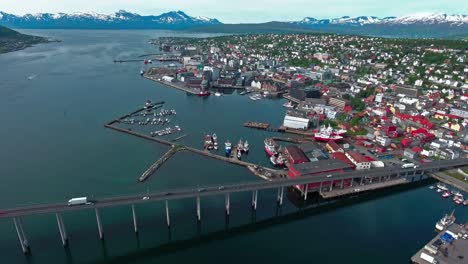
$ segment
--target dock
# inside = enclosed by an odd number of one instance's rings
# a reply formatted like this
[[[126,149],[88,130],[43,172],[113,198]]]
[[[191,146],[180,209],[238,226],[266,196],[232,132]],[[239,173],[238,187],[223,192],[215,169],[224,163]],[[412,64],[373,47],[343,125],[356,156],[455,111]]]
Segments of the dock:
[[[249,121],[244,123],[244,127],[254,128],[264,130],[268,130],[266,129],[270,128],[270,124],[268,123],[257,122],[251,121]]]
[[[168,82],[160,80],[158,80],[158,78],[154,76],[151,76],[144,74],[143,77],[150,80],[161,84],[166,86],[180,90],[191,94],[198,95],[200,90],[187,87],[184,85],[177,82]]]
[[[468,234],[468,223],[463,224],[465,225],[453,224],[447,228],[448,231],[458,236],[458,238],[454,239],[452,243],[441,243],[441,236],[445,234],[445,232],[438,233],[435,237],[414,255],[411,259],[411,263],[422,264],[432,263],[445,264],[468,264],[468,241],[465,236],[463,239],[464,234]],[[432,258],[433,262],[429,262]]]

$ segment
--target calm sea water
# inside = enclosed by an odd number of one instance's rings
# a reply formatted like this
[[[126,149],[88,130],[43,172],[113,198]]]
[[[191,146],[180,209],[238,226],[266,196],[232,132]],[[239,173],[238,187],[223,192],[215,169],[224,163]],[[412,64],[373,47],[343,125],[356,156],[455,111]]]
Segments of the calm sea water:
[[[226,138],[236,143],[240,138],[248,139],[251,145],[251,153],[245,160],[268,165],[262,150],[262,141],[269,133],[243,128],[242,123],[249,120],[266,121],[276,125],[281,123],[284,111],[281,100],[252,101],[236,92],[219,97],[199,98],[157,84],[141,78],[138,72],[145,67],[140,63],[113,64],[113,59],[133,59],[143,54],[156,53],[147,40],[160,36],[180,36],[184,34],[165,31],[124,31],[32,30],[24,32],[61,39],[60,43],[47,44],[0,56],[0,178],[0,208],[46,202],[67,201],[70,197],[83,196],[95,197],[138,193],[182,187],[259,180],[242,168],[187,153],[179,153],[145,183],[136,183],[137,177],[168,148],[103,128],[105,122],[139,108],[146,99],[166,101],[166,108],[175,108],[179,114],[173,122],[181,126],[189,136],[182,143],[201,147],[203,134],[216,132],[222,143]],[[267,191],[259,192],[259,208],[255,216],[250,209],[250,194],[232,195],[232,213],[228,222],[223,215],[223,197],[202,198],[202,222],[197,226],[194,200],[184,200],[171,203],[172,230],[166,228],[163,204],[137,205],[140,235],[133,233],[130,207],[107,208],[101,211],[106,240],[102,243],[98,238],[94,214],[92,210],[63,214],[71,246],[65,251],[61,245],[54,215],[24,217],[24,226],[33,254],[27,257],[22,254],[11,220],[0,220],[0,263],[164,263],[200,262],[211,263],[267,262],[366,263],[407,263],[414,252],[435,235],[433,225],[442,215],[455,207],[451,201],[442,200],[437,193],[423,186],[306,210],[299,210],[288,201],[279,212],[274,201],[275,193]],[[468,221],[467,209],[458,207],[456,213],[460,221]],[[185,35],[200,37],[204,35]]]

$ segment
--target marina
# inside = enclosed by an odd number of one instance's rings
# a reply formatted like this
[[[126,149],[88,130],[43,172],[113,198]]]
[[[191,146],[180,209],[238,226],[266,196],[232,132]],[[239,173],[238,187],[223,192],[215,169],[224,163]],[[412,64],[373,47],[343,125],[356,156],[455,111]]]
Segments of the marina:
[[[411,258],[412,263],[419,264],[435,263],[442,264],[464,264],[468,263],[468,223],[462,224],[454,223],[454,220],[446,221],[447,215],[437,223],[444,221],[446,224],[443,229],[437,229],[438,232],[436,236],[431,240]],[[451,215],[453,218],[453,211]]]

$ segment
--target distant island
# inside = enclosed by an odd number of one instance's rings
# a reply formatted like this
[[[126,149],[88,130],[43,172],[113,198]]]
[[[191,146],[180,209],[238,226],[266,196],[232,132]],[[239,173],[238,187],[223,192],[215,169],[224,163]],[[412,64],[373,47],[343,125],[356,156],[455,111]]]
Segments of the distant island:
[[[36,44],[50,42],[47,38],[22,34],[16,31],[0,25],[0,54],[24,49]]]

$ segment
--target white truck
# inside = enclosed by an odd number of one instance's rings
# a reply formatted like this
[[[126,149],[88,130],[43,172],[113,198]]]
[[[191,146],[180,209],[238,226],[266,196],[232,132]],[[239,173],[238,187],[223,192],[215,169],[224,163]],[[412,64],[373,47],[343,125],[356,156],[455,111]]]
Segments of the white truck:
[[[404,169],[409,168],[417,168],[418,166],[413,163],[407,163],[405,164],[404,164],[400,167],[402,168],[406,168]]]
[[[422,252],[420,256],[420,258],[426,261],[426,262],[435,264],[439,262],[433,257],[423,252]]]
[[[68,201],[68,206],[79,205],[91,204],[87,202],[89,201],[88,200],[87,197],[76,197],[78,198],[73,198]]]

